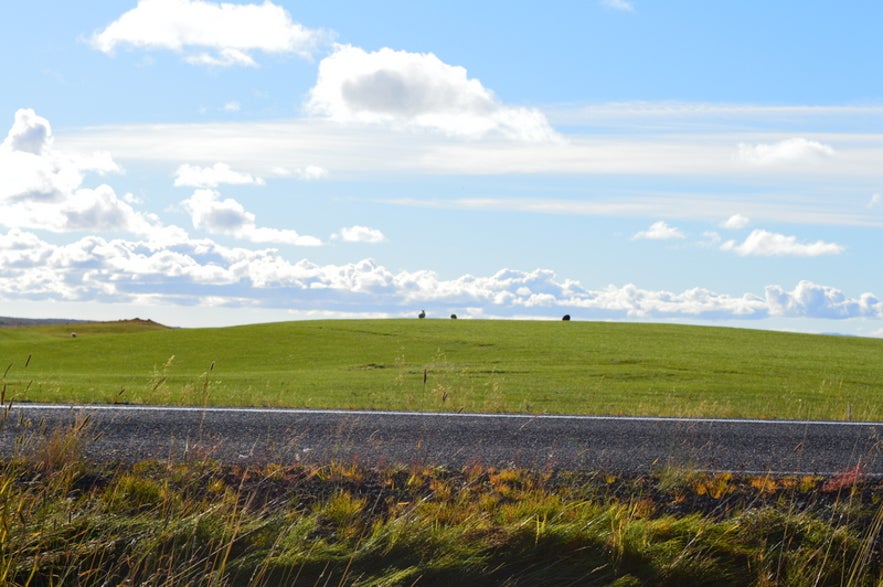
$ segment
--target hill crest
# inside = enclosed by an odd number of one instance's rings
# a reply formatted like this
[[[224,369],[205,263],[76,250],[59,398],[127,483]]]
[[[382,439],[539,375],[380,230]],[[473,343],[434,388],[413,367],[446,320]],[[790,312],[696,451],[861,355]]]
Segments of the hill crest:
[[[114,324],[123,326],[128,325],[151,326],[159,328],[170,328],[150,319],[142,319],[138,318],[128,319],[122,319],[114,321],[98,321],[74,319],[53,318],[39,319],[28,318],[6,317],[0,316],[0,328],[14,328],[40,326],[95,324],[100,324],[109,325]]]

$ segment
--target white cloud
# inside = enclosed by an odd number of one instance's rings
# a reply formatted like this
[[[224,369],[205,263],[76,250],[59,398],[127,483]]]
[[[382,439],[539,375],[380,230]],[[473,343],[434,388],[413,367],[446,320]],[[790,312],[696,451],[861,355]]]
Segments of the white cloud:
[[[366,226],[354,225],[356,226],[342,228],[339,232],[332,235],[332,239],[350,243],[365,243],[374,244],[381,243],[386,241],[386,237],[380,230]]]
[[[324,178],[328,176],[328,170],[322,167],[314,165],[308,165],[308,166],[294,170],[292,174],[299,179],[306,181],[312,181]]]
[[[200,187],[216,187],[223,184],[234,185],[264,185],[265,181],[261,178],[245,173],[235,171],[226,163],[219,162],[209,167],[204,167],[187,164],[180,165],[176,171],[174,183],[175,186]]]
[[[73,156],[55,149],[51,125],[31,109],[19,109],[15,115],[15,121],[0,148],[0,200],[3,204],[3,213],[0,217],[0,226],[49,230],[54,232],[104,230],[142,234],[148,233],[156,228],[156,218],[135,211],[128,200],[131,196],[118,197],[112,188],[104,183],[93,188],[83,186],[87,172],[96,172],[102,174],[122,171],[106,153]]]
[[[328,170],[322,167],[314,165],[310,165],[295,171],[295,175],[304,180],[317,180],[328,176]]]
[[[631,2],[627,0],[601,0],[601,4],[614,9],[626,11],[634,11],[634,8]]]
[[[237,122],[185,124],[105,126],[64,133],[65,143],[84,149],[110,150],[121,160],[189,162],[199,164],[208,160],[225,161],[235,167],[269,171],[276,167],[291,168],[293,161],[306,162],[341,174],[350,172],[399,173],[487,175],[510,173],[522,175],[537,174],[610,175],[620,177],[651,174],[666,179],[682,176],[709,178],[744,188],[747,173],[780,174],[795,189],[819,191],[820,181],[865,186],[869,194],[879,190],[879,163],[883,156],[883,143],[878,135],[847,134],[835,137],[842,151],[824,165],[800,166],[747,166],[734,161],[733,145],[741,136],[678,128],[676,133],[634,134],[619,131],[568,136],[566,140],[540,143],[508,140],[458,141],[437,132],[392,133],[382,125],[338,124],[329,119],[299,119],[260,124]],[[692,209],[707,211],[713,208],[715,218],[725,217],[737,210],[755,219],[766,218],[756,207],[746,206],[743,200],[762,199],[764,209],[773,203],[786,203],[792,213],[805,214],[812,205],[795,212],[792,199],[778,192],[740,192],[736,190],[710,198],[708,192],[689,195],[697,199]],[[656,201],[679,196],[680,190]],[[622,197],[610,197],[608,201],[622,202]],[[830,219],[831,211],[826,205],[824,213]],[[401,120],[399,127],[412,124]]]
[[[220,193],[210,189],[197,189],[191,197],[181,202],[183,206],[191,216],[194,228],[213,234],[223,234],[254,243],[272,243],[302,246],[318,246],[323,243],[315,237],[300,235],[295,230],[258,227],[255,222],[255,215],[245,210],[241,203],[232,198],[220,199]]]
[[[657,221],[647,230],[636,233],[631,239],[636,240],[644,239],[651,240],[659,240],[682,239],[686,237],[679,229],[669,226],[665,221]]]
[[[209,53],[201,53],[190,55],[185,57],[185,61],[193,65],[200,65],[214,67],[230,67],[234,66],[249,67],[258,67],[258,63],[246,53],[240,50],[226,48],[228,49],[220,49],[216,56]]]
[[[883,196],[879,193],[874,193],[871,197],[868,203],[868,208],[873,209],[883,206]]]
[[[446,64],[432,53],[419,54],[385,48],[372,53],[350,45],[338,45],[333,53],[320,62],[317,82],[310,92],[306,107],[311,114],[342,122],[381,123],[404,127],[426,128],[456,136],[477,138],[493,133],[509,138],[532,141],[553,139],[557,136],[540,110],[503,105],[478,79],[469,78],[466,68]]]
[[[836,152],[833,148],[823,143],[802,138],[790,138],[771,144],[762,143],[754,144],[740,143],[738,147],[738,158],[749,163],[759,165],[772,165],[817,160],[834,156]]]
[[[760,229],[753,230],[742,244],[737,244],[732,240],[722,244],[721,249],[725,251],[731,251],[743,256],[755,255],[760,256],[806,256],[811,257],[823,255],[842,253],[845,249],[842,245],[825,242],[820,240],[813,243],[799,243],[797,237],[773,233]]]
[[[309,58],[327,35],[323,31],[311,30],[293,21],[289,12],[283,7],[268,1],[258,4],[217,3],[200,0],[139,0],[138,4],[91,38],[92,46],[109,55],[119,46],[188,52],[185,58],[190,63],[218,66],[255,66],[256,62],[248,52],[257,51],[280,54],[291,53]],[[190,53],[194,48],[204,51]]]
[[[738,213],[731,216],[725,221],[721,223],[721,227],[732,230],[744,228],[750,224],[750,218]]]
[[[225,161],[234,168],[265,177],[303,177],[311,166],[330,171],[337,177],[354,177],[362,173],[388,177],[406,172],[417,176],[514,174],[521,177],[537,174],[568,174],[574,177],[602,176],[631,186],[588,198],[555,200],[554,196],[508,199],[505,194],[456,201],[446,198],[439,205],[521,210],[531,212],[591,214],[626,217],[677,218],[716,223],[738,211],[751,218],[753,224],[780,222],[851,226],[882,227],[883,218],[860,206],[843,206],[840,196],[824,186],[836,185],[869,195],[879,191],[883,143],[880,135],[852,133],[833,135],[824,142],[838,145],[838,155],[823,165],[795,166],[748,166],[734,161],[733,146],[744,136],[677,126],[675,132],[630,135],[626,132],[573,136],[556,143],[533,143],[500,140],[460,141],[432,132],[391,133],[383,126],[343,125],[321,119],[293,119],[261,124],[242,122],[108,126],[69,130],[55,139],[69,151],[111,150],[120,161],[204,165],[208,161]],[[708,188],[685,192],[682,177],[708,179],[711,185],[728,186],[711,197]],[[656,191],[637,186],[627,178],[653,174]],[[800,205],[796,206],[795,193],[801,194]],[[429,203],[427,195],[418,199]]]
[[[237,112],[241,110],[241,106],[239,102],[235,101],[230,101],[225,103],[222,109],[226,112]]]
[[[370,259],[339,265],[318,265],[305,259],[292,264],[275,251],[225,247],[207,239],[191,239],[180,231],[170,231],[163,242],[85,237],[66,245],[51,244],[30,233],[15,229],[0,235],[0,298],[7,300],[51,300],[125,302],[144,300],[173,305],[247,306],[253,308],[298,308],[303,311],[346,312],[355,315],[399,315],[420,306],[440,316],[459,309],[503,317],[547,317],[569,312],[580,318],[613,319],[624,318],[657,319],[671,318],[753,320],[774,317],[845,319],[850,318],[883,319],[883,302],[869,292],[852,299],[836,288],[801,281],[791,292],[778,285],[769,285],[761,295],[746,293],[737,297],[697,287],[680,292],[646,290],[630,284],[590,291],[574,280],[560,279],[552,271],[541,269],[530,271],[504,269],[485,277],[466,275],[446,281],[430,270],[394,272]]]
[[[255,218],[253,214],[248,213],[238,201],[229,198],[222,201],[219,200],[219,192],[207,189],[200,189],[195,191],[191,197],[181,202],[185,209],[191,215],[194,228],[205,230],[211,233],[231,234],[241,230],[248,225],[254,225]]]
[[[118,197],[110,186],[101,185],[94,189],[84,188],[76,190],[67,200],[64,207],[60,211],[64,218],[63,230],[126,232],[138,234],[145,234],[153,230],[157,223],[155,218],[146,216],[138,212],[128,203]]]
[[[273,167],[269,172],[278,177],[293,177],[305,181],[313,181],[325,178],[329,175],[328,169],[315,165],[308,165],[304,167],[292,170],[286,167],[280,166]]]
[[[814,284],[808,281],[802,281],[790,292],[779,286],[770,286],[766,288],[765,297],[770,314],[776,316],[839,319],[862,317],[883,318],[883,303],[875,296],[869,293],[862,294],[858,299],[849,298],[841,291],[836,288]]]
[[[40,156],[52,144],[52,130],[48,120],[37,115],[33,109],[22,108],[16,111],[13,124],[3,142],[3,147],[10,151],[27,153]]]
[[[75,189],[82,182],[82,171],[75,166],[51,156],[50,150],[53,140],[51,127],[47,119],[39,116],[31,109],[18,109],[15,114],[13,124],[0,147],[0,200],[15,203],[30,201],[49,201],[59,199],[61,194]],[[6,216],[10,215],[8,210]]]

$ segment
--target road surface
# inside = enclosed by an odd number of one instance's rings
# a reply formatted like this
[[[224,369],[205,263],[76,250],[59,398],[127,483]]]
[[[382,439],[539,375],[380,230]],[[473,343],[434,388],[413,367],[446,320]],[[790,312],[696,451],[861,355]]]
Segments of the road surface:
[[[635,473],[656,470],[669,466],[705,470],[760,473],[835,474],[859,465],[867,475],[883,476],[883,423],[567,416],[495,415],[303,410],[145,407],[141,406],[69,406],[24,404],[11,406],[2,414],[0,454],[7,457],[37,452],[53,434],[79,434],[86,457],[100,461],[135,462],[146,459],[179,460],[207,458],[226,463],[322,463],[334,460],[365,465],[423,464],[458,468],[471,464],[500,467],[604,470]]]

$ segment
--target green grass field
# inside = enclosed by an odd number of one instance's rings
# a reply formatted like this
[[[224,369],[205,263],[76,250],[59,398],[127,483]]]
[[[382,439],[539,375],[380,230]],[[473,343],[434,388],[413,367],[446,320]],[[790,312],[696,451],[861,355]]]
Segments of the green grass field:
[[[0,329],[0,370],[4,401],[171,404],[462,411],[883,420],[883,340],[736,329],[650,324],[546,321],[422,320],[337,320],[277,323],[213,329],[169,329],[145,320]]]

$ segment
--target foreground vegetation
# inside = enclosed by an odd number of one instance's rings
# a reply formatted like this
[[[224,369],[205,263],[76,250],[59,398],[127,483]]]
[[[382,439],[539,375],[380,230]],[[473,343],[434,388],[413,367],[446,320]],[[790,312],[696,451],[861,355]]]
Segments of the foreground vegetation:
[[[883,578],[880,553],[883,512],[880,481],[865,480],[857,469],[829,479],[810,477],[779,478],[664,470],[648,476],[622,478],[595,472],[496,470],[477,465],[454,471],[413,465],[371,470],[340,462],[322,466],[284,466],[268,463],[228,468],[206,460],[179,463],[147,461],[131,467],[99,468],[81,458],[83,430],[69,430],[43,438],[29,455],[0,465],[0,583],[7,585],[166,585],[619,585],[736,585],[879,585]]]
[[[124,403],[463,411],[883,420],[883,404],[877,400],[883,384],[883,340],[660,324],[412,319],[408,320],[351,320],[295,322],[212,329],[170,329],[145,320],[0,329],[0,371],[4,400],[52,402]]]

